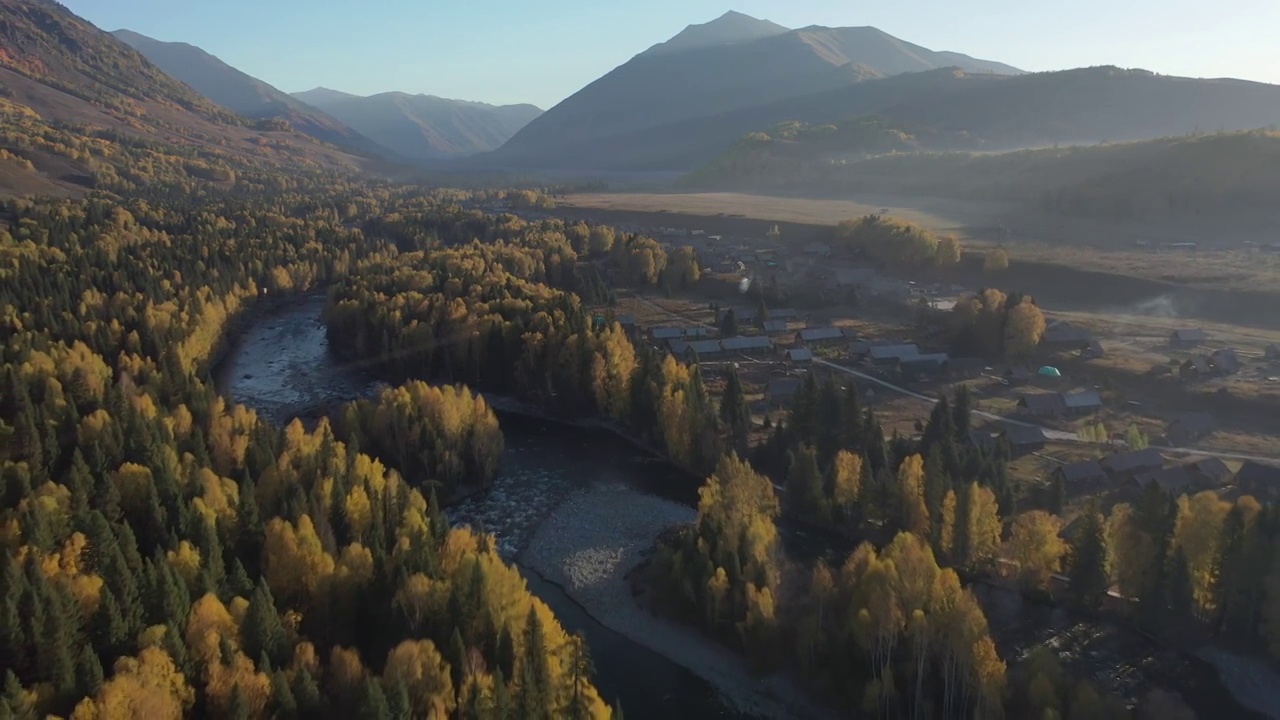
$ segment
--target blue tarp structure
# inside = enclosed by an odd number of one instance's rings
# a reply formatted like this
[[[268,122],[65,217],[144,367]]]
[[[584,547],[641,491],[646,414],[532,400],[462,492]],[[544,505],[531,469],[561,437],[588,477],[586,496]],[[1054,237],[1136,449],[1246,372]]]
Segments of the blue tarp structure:
[[[1050,366],[1044,366],[1039,369],[1038,374],[1042,376],[1058,378],[1062,377],[1061,373],[1057,368]]]

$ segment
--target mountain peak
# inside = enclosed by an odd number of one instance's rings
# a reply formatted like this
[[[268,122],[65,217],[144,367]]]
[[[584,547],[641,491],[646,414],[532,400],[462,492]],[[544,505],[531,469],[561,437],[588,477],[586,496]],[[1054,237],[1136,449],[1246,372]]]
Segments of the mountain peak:
[[[785,33],[790,29],[767,20],[762,20],[736,11],[730,10],[719,17],[706,23],[690,25],[666,42],[660,43],[645,51],[642,56],[666,54],[672,54],[700,48],[741,43]]]

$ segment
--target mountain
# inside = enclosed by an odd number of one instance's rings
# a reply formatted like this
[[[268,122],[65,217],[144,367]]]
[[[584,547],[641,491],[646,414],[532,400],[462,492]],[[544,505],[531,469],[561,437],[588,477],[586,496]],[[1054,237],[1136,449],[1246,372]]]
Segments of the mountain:
[[[707,23],[690,25],[666,42],[660,43],[646,50],[642,55],[655,55],[677,53],[685,50],[744,42],[787,33],[790,29],[767,20],[762,20],[734,11],[730,11],[721,17]]]
[[[201,49],[186,43],[164,42],[124,29],[111,33],[117,38],[135,49],[161,70],[218,104],[240,115],[255,120],[278,119],[287,121],[294,129],[318,139],[365,153],[385,156],[389,152],[328,115],[229,65]]]
[[[424,160],[465,156],[492,150],[500,146],[543,111],[528,104],[501,106],[422,95],[392,92],[362,97],[321,88],[294,95],[295,99],[308,102],[367,137],[406,158]]]
[[[90,189],[121,192],[164,180],[190,185],[203,182],[234,183],[238,173],[356,170],[363,161],[297,132],[247,120],[214,103],[161,71],[136,51],[51,0],[0,0],[0,195],[32,193],[78,195]]]
[[[908,43],[874,28],[829,28],[816,26],[779,32],[779,28],[735,13],[685,31],[668,42],[649,49],[580,90],[522,129],[488,161],[532,168],[566,163],[610,168],[612,159],[579,152],[580,146],[611,137],[855,85],[869,79],[954,66],[973,73],[1018,74],[1017,68],[953,53],[941,53]]]
[[[1146,71],[1101,67],[1009,77],[970,75],[958,72],[908,75],[863,84],[847,91],[809,98],[788,107],[757,110],[731,124],[735,130],[754,119],[760,129],[713,160],[690,179],[711,186],[790,187],[818,172],[815,166],[853,161],[888,152],[933,151],[999,151],[1026,147],[1128,141],[1193,134],[1206,130],[1241,131],[1267,126],[1280,116],[1280,86],[1232,80],[1204,80],[1156,75]],[[797,121],[769,127],[765,121],[777,121],[784,114]],[[715,127],[729,129],[731,119],[723,119]],[[829,123],[837,113],[852,119]]]

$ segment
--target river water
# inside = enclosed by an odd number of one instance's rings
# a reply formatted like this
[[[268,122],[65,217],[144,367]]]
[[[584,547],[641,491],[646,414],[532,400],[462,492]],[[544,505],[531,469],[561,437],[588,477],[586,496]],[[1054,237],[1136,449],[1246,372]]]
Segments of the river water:
[[[500,552],[515,561],[541,523],[571,494],[599,483],[624,483],[634,489],[688,505],[696,501],[696,482],[666,464],[652,459],[607,431],[585,429],[499,412],[505,443],[500,472],[490,492],[468,498],[448,510],[452,523],[468,523],[496,536]],[[1237,703],[1207,664],[1159,647],[1138,634],[1115,625],[1082,619],[1062,610],[1034,604],[1007,590],[975,585],[1002,656],[1012,665],[1037,646],[1055,649],[1072,676],[1089,678],[1131,700],[1156,687],[1177,692],[1200,718],[1262,718]],[[372,392],[377,385],[360,364],[341,361],[331,352],[320,316],[325,298],[310,297],[284,303],[257,316],[244,328],[214,375],[219,391],[275,423],[285,423],[295,416],[316,418],[325,408]],[[720,697],[715,688],[685,667],[599,623],[558,586],[522,568],[532,592],[549,605],[567,630],[584,634],[596,665],[596,683],[606,701],[619,701],[629,717],[674,720],[702,718],[749,718]],[[829,555],[836,565],[847,548],[830,546],[829,540],[782,528],[789,556]]]

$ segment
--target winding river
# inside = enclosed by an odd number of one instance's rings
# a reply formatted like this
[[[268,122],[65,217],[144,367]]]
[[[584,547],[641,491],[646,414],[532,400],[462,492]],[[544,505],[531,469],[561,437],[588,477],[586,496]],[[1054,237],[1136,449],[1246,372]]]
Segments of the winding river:
[[[688,509],[697,500],[695,483],[665,463],[652,459],[611,433],[562,425],[499,411],[506,444],[500,472],[491,491],[460,502],[448,510],[451,522],[472,524],[494,534],[503,555],[521,564],[531,591],[550,606],[567,630],[585,635],[596,666],[596,683],[606,701],[618,701],[632,718],[751,718],[707,680],[657,651],[600,623],[560,585],[536,573],[520,556],[543,525],[568,499],[602,487],[623,487]],[[1084,620],[1062,610],[1028,603],[1015,593],[978,584],[977,590],[1003,657],[1012,664],[1037,645],[1056,649],[1074,676],[1088,676],[1110,690],[1132,699],[1153,688],[1174,689],[1201,718],[1261,718],[1238,703],[1207,664],[1158,647],[1138,634],[1110,624]],[[372,392],[376,385],[360,365],[342,362],[332,356],[320,317],[325,298],[312,296],[283,302],[251,318],[216,369],[215,381],[221,392],[273,422],[285,423],[295,416],[314,418],[328,406]],[[826,545],[824,540],[783,528],[789,555],[837,557],[848,549]]]

